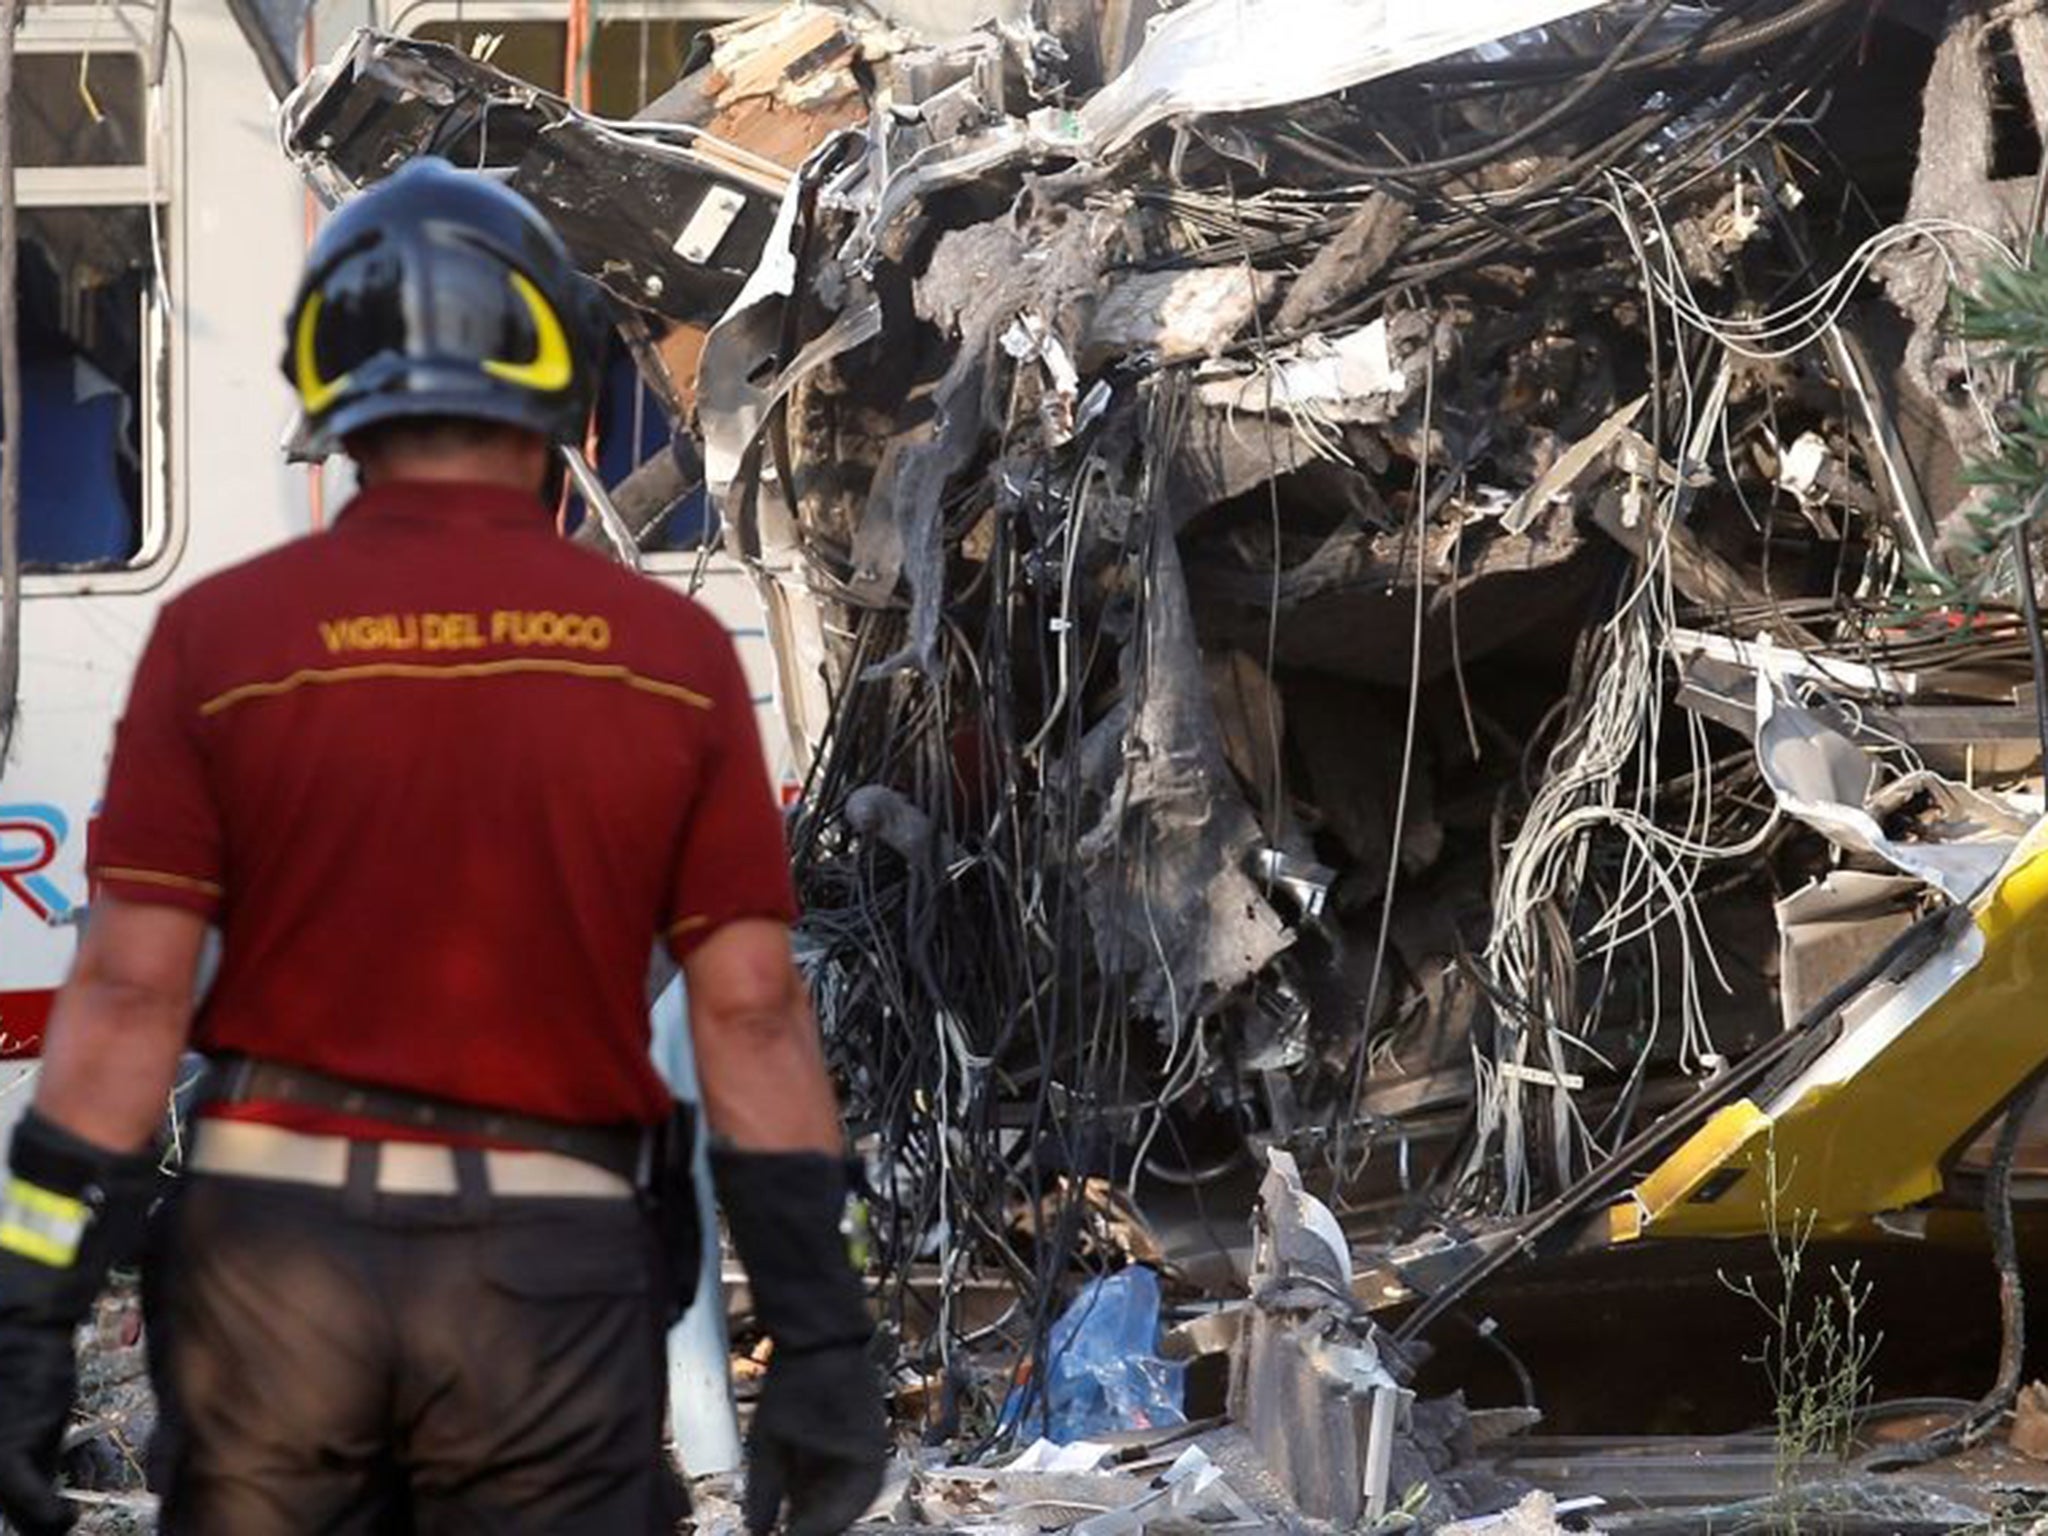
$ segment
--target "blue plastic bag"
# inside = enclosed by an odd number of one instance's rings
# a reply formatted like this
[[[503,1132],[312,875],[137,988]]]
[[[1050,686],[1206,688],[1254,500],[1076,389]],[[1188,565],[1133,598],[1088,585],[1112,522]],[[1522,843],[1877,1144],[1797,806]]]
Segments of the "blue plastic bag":
[[[1112,1432],[1175,1426],[1186,1422],[1183,1406],[1185,1365],[1159,1358],[1160,1294],[1156,1273],[1134,1264],[1118,1273],[1086,1283],[1052,1328],[1042,1381],[1046,1411],[1045,1438],[1061,1445]]]

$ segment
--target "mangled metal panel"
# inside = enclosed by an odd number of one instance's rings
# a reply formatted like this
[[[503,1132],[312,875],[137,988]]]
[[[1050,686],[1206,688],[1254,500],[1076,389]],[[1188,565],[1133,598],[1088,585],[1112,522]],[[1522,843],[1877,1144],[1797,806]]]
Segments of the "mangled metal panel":
[[[1232,1357],[1231,1408],[1304,1514],[1346,1528],[1387,1515],[1395,1440],[1414,1401],[1394,1367],[1400,1358],[1375,1325],[1351,1314],[1348,1293],[1352,1275],[1347,1241],[1329,1209],[1305,1191],[1294,1159],[1275,1150],[1260,1191],[1252,1276],[1253,1299]]]
[[[1785,812],[1812,826],[1844,851],[1875,857],[1960,903],[1970,901],[2002,871],[2033,819],[1997,798],[1923,769],[1897,774],[1882,784],[1877,762],[1846,735],[1791,699],[1767,663],[1759,667],[1756,679],[1756,738],[1759,766]],[[1913,800],[1923,797],[1931,803],[1928,815],[1913,824],[1913,837],[1894,837],[1885,830]]]
[[[1409,0],[1195,0],[1156,22],[1130,66],[1087,103],[1080,113],[1080,128],[1097,153],[1112,153],[1155,125],[1186,115],[1245,112],[1320,97],[1598,7],[1602,0],[1465,0],[1455,8],[1417,4]]]
[[[1924,217],[1869,233],[1812,141],[1888,21],[1845,2],[1292,8],[1200,2],[1162,16],[1129,69],[1105,89],[1030,23],[928,48],[907,37],[869,58],[803,6],[729,33],[661,109],[701,128],[724,81],[779,124],[820,130],[702,353],[704,462],[733,547],[762,573],[789,712],[815,777],[795,820],[809,975],[880,1183],[886,1251],[1024,1274],[1088,1222],[1078,1191],[1116,1170],[1200,1182],[1275,1147],[1345,1190],[1359,1227],[1422,1207],[1456,1217],[1413,1284],[1510,1251],[1519,1212],[1551,1213],[1599,1170],[1597,1209],[1637,1179],[1645,1230],[1754,1230],[1754,1127],[1833,1126],[1844,1149],[1877,1125],[1835,1120],[1932,1039],[1986,963],[1960,928],[1812,1018],[1856,967],[2000,870],[2036,804],[2009,791],[2033,769],[2015,628],[1995,622],[1937,640],[1900,629],[1883,607],[1902,561],[1940,555],[1929,529],[1958,510],[1953,444],[1927,453],[1895,397],[1901,322],[1861,285],[1888,258],[1954,276],[2002,248],[1984,229]],[[510,165],[563,140],[549,197],[576,220],[578,155],[621,161],[594,181],[679,213],[701,165],[651,154],[660,132],[576,122],[543,99],[509,93]],[[1915,1139],[1874,1157],[1803,1155],[1829,1221],[1924,1192],[1940,1155]],[[499,84],[450,86],[434,72],[405,103],[376,103],[404,152],[464,137]],[[1870,1064],[1784,1101],[1839,1018]],[[2008,1041],[1932,1117],[1939,1135],[2022,1064]],[[1663,1174],[1642,1178],[1690,1117],[1719,1093],[1740,1101]],[[830,65],[810,117],[787,52],[815,34]],[[643,281],[664,257],[646,251],[612,275],[616,298],[667,315]],[[1895,136],[1905,202],[1908,129],[1893,100],[1862,108],[1864,137]],[[1216,1162],[1183,1147],[1198,1127],[1228,1143]],[[1739,1166],[1730,1203],[1694,1200]]]
[[[784,176],[770,163],[708,153],[684,136],[609,126],[570,109],[565,102],[439,43],[361,32],[286,102],[283,133],[286,147],[331,201],[379,179],[417,155],[497,170],[546,213],[581,268],[621,302],[675,320],[708,322],[732,303],[759,261],[779,204]]]

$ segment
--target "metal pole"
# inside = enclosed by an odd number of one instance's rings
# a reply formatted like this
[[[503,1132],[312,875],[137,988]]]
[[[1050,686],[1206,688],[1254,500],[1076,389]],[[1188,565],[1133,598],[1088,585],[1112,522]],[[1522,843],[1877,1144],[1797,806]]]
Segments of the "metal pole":
[[[21,405],[18,299],[18,220],[14,152],[15,39],[22,13],[22,0],[0,0],[0,443],[0,574],[0,772],[4,768],[19,709],[21,582],[19,538],[20,517]]]
[[[2032,516],[2012,530],[2011,537],[2031,658],[2037,723],[2042,749],[2042,772],[2048,776],[2048,641],[2044,641],[2038,602],[2035,574],[2027,532],[2033,521]],[[2037,510],[2040,497],[2036,496]]]

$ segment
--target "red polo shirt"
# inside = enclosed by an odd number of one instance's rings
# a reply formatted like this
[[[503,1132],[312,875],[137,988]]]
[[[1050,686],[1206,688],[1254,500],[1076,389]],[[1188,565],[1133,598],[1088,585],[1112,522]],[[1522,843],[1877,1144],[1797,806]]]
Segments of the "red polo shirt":
[[[309,1066],[341,1077],[577,1123],[655,1120],[668,1098],[649,1061],[644,978],[658,935],[678,958],[734,918],[795,916],[779,812],[767,780],[747,685],[723,627],[695,603],[561,540],[537,500],[498,488],[410,482],[369,489],[350,503],[333,527],[203,581],[161,611],[118,733],[91,871],[101,889],[121,899],[182,906],[218,923],[222,965],[195,1027],[199,1047]],[[257,1110],[261,1117],[334,1130],[322,1116]]]

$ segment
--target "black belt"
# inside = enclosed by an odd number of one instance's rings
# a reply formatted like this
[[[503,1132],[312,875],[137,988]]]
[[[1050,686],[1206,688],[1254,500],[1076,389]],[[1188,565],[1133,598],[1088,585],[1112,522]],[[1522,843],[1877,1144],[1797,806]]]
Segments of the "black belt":
[[[650,1175],[652,1128],[635,1125],[578,1126],[397,1089],[362,1084],[304,1067],[246,1057],[215,1058],[200,1098],[203,1104],[278,1103],[380,1122],[407,1129],[559,1154],[591,1163],[645,1188]]]

